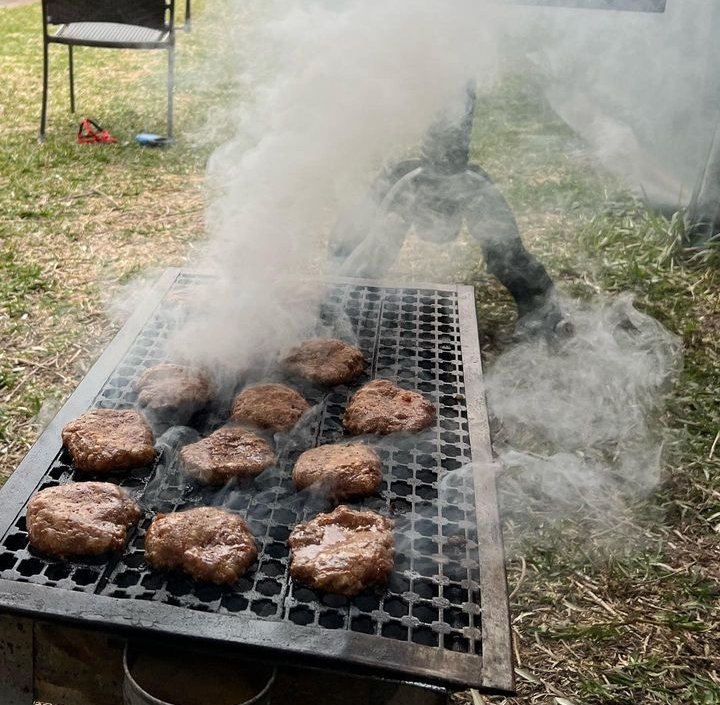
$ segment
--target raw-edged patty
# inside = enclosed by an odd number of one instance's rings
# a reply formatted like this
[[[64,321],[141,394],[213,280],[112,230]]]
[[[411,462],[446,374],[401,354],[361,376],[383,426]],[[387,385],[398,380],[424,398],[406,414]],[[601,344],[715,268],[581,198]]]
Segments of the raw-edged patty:
[[[382,479],[381,463],[377,454],[371,447],[357,443],[344,445],[327,444],[306,451],[300,455],[293,469],[293,478],[296,488],[301,489],[314,485],[333,499],[340,500],[354,496],[367,496],[378,492]]]
[[[238,426],[230,425],[219,429],[197,442],[183,447],[180,452],[182,466],[187,473],[205,484],[221,485],[233,478],[251,477],[260,473],[276,461],[275,453],[269,443],[255,433]]]
[[[76,469],[91,472],[106,472],[144,466],[152,462],[155,454],[153,432],[142,414],[133,410],[94,409],[69,422],[62,431],[62,440],[72,458]]]
[[[343,415],[343,425],[354,435],[367,433],[386,434],[402,431],[419,431],[431,426],[435,419],[436,413],[434,405],[418,392],[402,389],[388,380],[378,379],[363,386],[354,394]]]
[[[259,427],[279,431],[285,431],[290,429],[310,407],[309,403],[295,390],[282,384],[268,383],[255,385],[247,388],[237,395],[233,403],[231,420],[237,422],[248,422]]]
[[[158,514],[152,521],[145,538],[145,556],[147,563],[157,569],[182,570],[198,580],[222,584],[232,584],[242,576],[257,557],[256,543],[245,521],[238,515],[218,507],[202,507],[168,514]]]
[[[342,504],[332,512],[321,514],[310,521],[296,525],[288,540],[292,553],[290,572],[294,580],[318,589],[347,596],[356,595],[370,585],[386,582],[394,564],[394,549],[393,522],[373,512],[352,510]]]
[[[172,363],[161,363],[149,368],[133,383],[133,387],[138,393],[138,403],[143,407],[161,417],[171,416],[178,413],[188,415],[202,408],[213,398],[214,386],[208,375],[200,369]]]
[[[319,384],[329,386],[347,383],[361,375],[364,368],[364,359],[360,350],[338,339],[310,339],[291,349],[282,361],[283,367],[292,374],[306,378]]]
[[[73,482],[41,490],[29,502],[26,518],[30,544],[40,551],[62,557],[70,556],[97,555],[123,548],[126,542],[128,530],[140,520],[141,512],[138,506],[123,489],[111,483],[99,482]]]

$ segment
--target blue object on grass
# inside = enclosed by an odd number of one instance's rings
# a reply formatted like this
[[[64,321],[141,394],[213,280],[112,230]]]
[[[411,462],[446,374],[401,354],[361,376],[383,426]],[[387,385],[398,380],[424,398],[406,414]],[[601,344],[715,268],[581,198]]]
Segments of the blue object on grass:
[[[171,141],[167,138],[153,133],[140,133],[135,136],[135,141],[141,146],[155,147],[168,145]]]

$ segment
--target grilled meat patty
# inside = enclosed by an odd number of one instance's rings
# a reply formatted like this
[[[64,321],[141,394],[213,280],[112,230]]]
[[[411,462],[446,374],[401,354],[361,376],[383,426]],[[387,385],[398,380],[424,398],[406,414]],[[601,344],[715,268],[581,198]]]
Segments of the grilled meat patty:
[[[169,514],[157,514],[147,531],[145,539],[145,556],[147,563],[157,569],[182,570],[198,580],[222,584],[232,584],[242,576],[257,557],[256,543],[245,521],[238,515],[218,507],[201,507]]]
[[[321,514],[310,521],[296,525],[288,540],[292,553],[290,572],[293,579],[317,589],[352,597],[373,584],[386,582],[394,564],[394,549],[393,522],[373,512],[352,510],[342,504],[332,512]]]
[[[214,485],[221,485],[233,478],[251,477],[260,473],[275,462],[276,458],[273,450],[269,443],[251,431],[235,425],[230,425],[219,429],[200,441],[184,446],[180,452],[181,463],[185,471],[202,483]]]
[[[362,374],[364,367],[364,359],[360,350],[338,339],[310,339],[291,349],[281,362],[284,368],[292,374],[303,377],[322,385],[330,386],[347,383]]]
[[[214,386],[208,375],[200,369],[171,363],[162,363],[149,368],[137,379],[133,383],[133,387],[138,393],[138,403],[152,413],[163,418],[180,414],[187,416],[202,408],[213,398]]]
[[[353,396],[343,416],[343,425],[354,435],[367,433],[386,434],[402,431],[419,431],[431,426],[435,419],[436,413],[434,405],[418,392],[402,389],[388,380],[377,379],[361,387]]]
[[[332,498],[338,500],[354,496],[367,496],[378,492],[382,479],[381,463],[376,451],[365,445],[357,443],[345,445],[324,445],[305,451],[298,459],[293,470],[293,480],[297,489],[303,489],[313,485]]]
[[[155,454],[153,432],[141,413],[131,410],[95,409],[82,415],[65,426],[62,432],[62,440],[71,456],[76,469],[91,472],[107,472],[147,465],[153,461]]]
[[[62,557],[89,555],[98,555],[123,548],[126,542],[128,530],[140,520],[141,512],[138,506],[123,489],[111,483],[99,482],[73,482],[42,490],[32,497],[28,506],[26,520],[30,543],[36,550]]]
[[[243,390],[234,400],[232,409],[231,420],[237,422],[248,422],[259,427],[280,431],[288,431],[310,407],[309,403],[295,390],[285,385],[271,383],[254,385]]]

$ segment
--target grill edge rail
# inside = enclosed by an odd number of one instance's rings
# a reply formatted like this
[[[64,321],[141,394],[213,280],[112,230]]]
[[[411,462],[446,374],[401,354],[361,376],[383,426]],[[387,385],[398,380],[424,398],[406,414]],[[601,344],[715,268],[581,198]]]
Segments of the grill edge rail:
[[[417,284],[406,288],[456,293],[465,400],[474,474],[474,496],[479,558],[480,601],[482,606],[482,655],[478,655],[347,630],[300,626],[285,620],[259,619],[256,615],[201,611],[146,599],[107,596],[104,582],[92,592],[0,578],[0,611],[85,623],[92,626],[189,637],[260,648],[270,653],[293,652],[309,657],[319,654],[337,667],[349,664],[373,672],[455,687],[475,686],[489,693],[509,693],[513,690],[512,659],[507,591],[484,394],[472,287]],[[184,273],[176,269],[165,271],[151,294],[132,315],[36,443],[0,493],[0,536],[17,529],[17,517],[22,517],[23,507],[56,461],[61,428],[92,405],[166,295]],[[381,281],[337,280],[339,284],[385,290],[394,288]],[[117,569],[117,565],[101,569],[103,581]]]

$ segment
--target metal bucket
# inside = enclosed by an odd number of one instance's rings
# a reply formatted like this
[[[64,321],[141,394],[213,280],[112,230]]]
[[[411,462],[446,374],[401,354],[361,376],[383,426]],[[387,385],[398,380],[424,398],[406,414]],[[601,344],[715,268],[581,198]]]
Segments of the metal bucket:
[[[276,674],[276,668],[265,664],[219,655],[169,648],[165,645],[135,644],[128,642],[125,647],[123,659],[124,674],[123,693],[125,705],[269,705]]]

